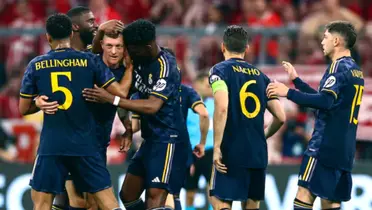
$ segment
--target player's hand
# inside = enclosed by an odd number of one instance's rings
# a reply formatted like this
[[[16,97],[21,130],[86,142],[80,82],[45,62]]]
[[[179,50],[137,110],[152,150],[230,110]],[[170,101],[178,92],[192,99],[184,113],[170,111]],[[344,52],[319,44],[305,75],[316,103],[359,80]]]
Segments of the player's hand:
[[[99,26],[98,30],[103,31],[106,33],[111,33],[115,34],[120,33],[122,32],[124,28],[124,24],[119,20],[117,20],[113,19],[115,20],[110,20],[103,23]]]
[[[193,164],[191,164],[190,169],[190,176],[194,176],[195,172],[195,165]]]
[[[94,89],[89,88],[85,88],[83,91],[83,95],[86,100],[91,102],[102,103],[108,102],[109,103],[113,103],[114,97],[108,92],[104,89],[99,87],[96,85],[94,85]]]
[[[132,142],[132,136],[133,136],[131,131],[125,131],[123,135],[121,137],[121,141],[120,148],[119,152],[128,152],[131,146]]]
[[[205,154],[205,145],[203,144],[199,144],[197,145],[196,145],[193,151],[193,154],[198,158],[202,158]]]
[[[35,100],[35,105],[41,110],[45,113],[48,114],[55,114],[56,111],[58,111],[58,107],[59,105],[57,101],[50,102],[46,101],[48,100],[48,97],[44,95],[40,96],[38,96]]]
[[[227,168],[222,162],[222,154],[220,149],[218,148],[217,150],[215,147],[213,154],[213,162],[216,169],[218,171],[221,173],[227,173]]]
[[[291,63],[284,61],[283,60],[282,64],[285,70],[288,74],[291,80],[293,80],[297,78],[298,76],[298,75],[295,69]]]
[[[269,84],[266,91],[268,98],[274,97],[275,96],[286,97],[288,93],[289,89],[287,86],[282,83],[278,82],[275,81],[275,82]]]

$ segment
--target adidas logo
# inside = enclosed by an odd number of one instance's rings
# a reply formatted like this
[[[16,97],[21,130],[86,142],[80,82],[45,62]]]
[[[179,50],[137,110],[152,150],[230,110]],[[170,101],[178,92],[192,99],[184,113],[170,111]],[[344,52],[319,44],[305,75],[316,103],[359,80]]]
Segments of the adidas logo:
[[[153,179],[152,182],[159,183],[160,181],[161,180],[157,177]]]

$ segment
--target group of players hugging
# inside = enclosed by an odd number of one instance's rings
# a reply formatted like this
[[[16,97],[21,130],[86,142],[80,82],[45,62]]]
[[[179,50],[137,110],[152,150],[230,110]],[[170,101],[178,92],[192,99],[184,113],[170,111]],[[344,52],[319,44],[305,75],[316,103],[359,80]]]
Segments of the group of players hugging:
[[[137,118],[143,139],[141,146],[130,161],[119,197],[127,210],[158,210],[181,209],[178,197],[188,172],[190,152],[201,158],[204,154],[205,137],[192,151],[185,121],[184,111],[197,105],[203,109],[203,102],[194,91],[187,91],[181,83],[181,74],[174,54],[171,50],[158,46],[156,42],[156,28],[151,22],[141,19],[124,26],[119,20],[111,20],[98,26],[92,12],[87,7],[75,7],[65,14],[53,14],[46,20],[46,37],[51,49],[48,53],[36,57],[29,62],[22,81],[19,108],[23,116],[43,110],[44,119],[37,156],[34,165],[30,182],[32,189],[31,196],[36,210],[88,209],[116,210],[121,209],[113,191],[109,173],[106,166],[106,152],[116,111],[126,130],[121,139],[120,152],[128,152],[132,142],[133,127],[130,112]],[[294,67],[288,62],[282,61],[283,67],[296,89],[291,89],[282,83],[272,81],[258,68],[244,60],[245,54],[249,49],[248,34],[244,27],[232,25],[225,28],[221,50],[225,59],[211,68],[209,74],[209,83],[213,91],[214,104],[213,123],[213,164],[209,188],[210,201],[215,210],[230,210],[234,201],[240,201],[244,210],[258,209],[265,194],[265,175],[268,162],[268,155],[266,139],[275,134],[286,120],[284,110],[278,98],[284,97],[299,105],[314,108],[316,118],[313,133],[300,168],[297,194],[293,205],[295,209],[312,209],[315,198],[320,197],[322,209],[341,209],[341,202],[350,200],[352,184],[351,173],[355,151],[357,118],[364,88],[363,74],[351,56],[350,49],[355,45],[357,33],[349,22],[337,21],[326,25],[322,43],[324,54],[332,60],[320,83],[317,91],[300,79]],[[272,121],[264,128],[264,115],[266,108],[272,115]],[[196,98],[193,103],[185,103],[188,98]],[[145,200],[140,199],[145,189]]]

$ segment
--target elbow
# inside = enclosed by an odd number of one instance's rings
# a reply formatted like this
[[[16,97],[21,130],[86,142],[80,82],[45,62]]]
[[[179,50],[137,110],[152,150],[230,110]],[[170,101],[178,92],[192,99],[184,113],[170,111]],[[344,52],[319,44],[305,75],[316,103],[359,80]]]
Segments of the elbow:
[[[286,115],[283,113],[284,114],[279,117],[278,116],[278,120],[277,118],[279,124],[282,126],[286,121]]]
[[[202,119],[207,120],[209,117],[208,111],[204,108],[203,110],[199,112],[199,116],[201,120]]]

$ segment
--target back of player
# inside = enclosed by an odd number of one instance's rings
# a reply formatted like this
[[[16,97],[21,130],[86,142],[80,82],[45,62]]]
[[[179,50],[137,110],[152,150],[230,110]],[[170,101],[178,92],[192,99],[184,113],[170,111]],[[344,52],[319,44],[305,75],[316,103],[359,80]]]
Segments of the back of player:
[[[33,200],[35,204],[35,209],[51,209],[53,194],[63,193],[67,175],[71,171],[72,178],[82,192],[96,193],[111,187],[110,176],[101,157],[98,152],[98,142],[96,138],[96,130],[94,118],[91,107],[81,95],[84,88],[93,87],[93,83],[105,87],[115,81],[113,74],[99,62],[99,58],[92,54],[75,51],[70,48],[70,40],[72,33],[72,22],[66,15],[56,14],[49,17],[46,24],[48,41],[53,49],[46,54],[37,57],[30,62],[26,70],[22,83],[21,92],[20,109],[23,114],[30,114],[32,97],[39,95],[45,95],[52,101],[57,101],[59,105],[56,113],[52,115],[45,114],[38,152],[30,183],[32,187]],[[105,206],[117,206],[117,203],[106,203]]]
[[[254,209],[259,208],[259,201],[264,199],[265,183],[265,172],[268,160],[266,137],[264,129],[264,114],[269,100],[266,95],[266,88],[270,82],[269,78],[254,66],[248,63],[243,60],[245,53],[248,48],[248,36],[246,31],[242,27],[236,26],[230,26],[225,30],[222,47],[222,51],[226,60],[217,64],[210,70],[210,76],[209,81],[212,87],[215,99],[214,122],[214,169],[211,180],[211,189],[210,194],[218,200],[214,205],[215,209],[231,208],[231,201],[242,201],[243,209]],[[274,133],[282,126],[280,124],[276,129],[272,129]]]
[[[266,96],[266,88],[270,81],[267,76],[254,66],[241,59],[236,58],[232,58],[216,65],[211,69],[210,84],[218,80],[224,80],[227,86],[229,93],[229,99],[227,120],[221,147],[223,155],[222,161],[227,165],[249,168],[266,168],[267,164],[267,148],[266,139],[264,133],[264,115],[268,100]]]

